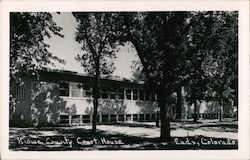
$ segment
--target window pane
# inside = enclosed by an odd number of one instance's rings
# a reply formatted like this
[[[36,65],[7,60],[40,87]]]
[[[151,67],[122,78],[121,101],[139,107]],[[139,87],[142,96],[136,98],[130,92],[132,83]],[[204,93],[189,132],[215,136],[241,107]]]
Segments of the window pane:
[[[151,117],[152,120],[155,120],[156,118],[156,114],[152,114]]]
[[[119,89],[118,94],[118,99],[124,99],[124,89]]]
[[[127,100],[131,100],[131,89],[127,89],[126,92],[126,98]]]
[[[115,99],[116,97],[116,92],[115,88],[111,88],[110,93],[110,99]]]
[[[139,120],[142,121],[144,121],[144,114],[140,114],[139,116]]]
[[[117,122],[116,117],[116,115],[110,115],[110,122]]]
[[[118,120],[123,122],[124,120],[124,115],[118,115]]]
[[[82,122],[85,123],[90,123],[90,115],[82,115]]]
[[[71,122],[72,124],[76,124],[80,123],[80,115],[72,115],[72,119]]]
[[[60,91],[59,95],[61,96],[65,96],[69,97],[69,83],[67,82],[61,82],[59,86],[60,86]]]
[[[69,123],[69,115],[60,115],[59,119],[60,117],[60,123]]]
[[[133,121],[138,121],[138,114],[133,114]]]
[[[150,92],[148,91],[146,91],[146,97],[145,95],[146,101],[150,101]]]
[[[92,91],[88,90],[84,92],[86,93],[86,97],[91,97],[91,92]]]
[[[80,83],[71,82],[70,84],[73,90],[74,89],[80,89]]]
[[[146,119],[147,121],[150,120],[150,114],[146,114]]]
[[[80,93],[80,89],[72,89],[72,97],[81,97]]]
[[[152,95],[151,100],[154,101],[158,100],[157,99],[157,94],[155,93],[153,94]]]
[[[69,82],[61,82],[60,85],[60,89],[69,89]]]
[[[140,95],[139,99],[143,101],[144,101],[144,91],[142,90],[140,90]]]
[[[129,114],[127,115],[126,116],[126,121],[131,121],[132,119],[131,120],[131,115]]]
[[[69,90],[60,90],[60,96],[65,96],[69,97]]]
[[[109,92],[107,88],[106,90],[105,88],[101,91],[101,95],[103,99],[107,99],[108,97]]]
[[[79,83],[71,82],[70,85],[72,90],[71,91],[71,96],[74,97],[80,97],[81,96],[80,93],[80,84]]]
[[[90,97],[91,95],[91,91],[89,90],[83,90],[82,93],[82,97]]]
[[[133,91],[133,100],[138,100],[138,92],[135,88]]]
[[[108,115],[102,115],[102,122],[108,122]]]

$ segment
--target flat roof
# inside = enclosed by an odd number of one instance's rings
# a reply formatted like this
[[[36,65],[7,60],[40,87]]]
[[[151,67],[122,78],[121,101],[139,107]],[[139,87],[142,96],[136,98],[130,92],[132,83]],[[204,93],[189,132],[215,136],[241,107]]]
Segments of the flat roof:
[[[93,80],[93,77],[88,75],[76,72],[64,70],[54,70],[48,69],[50,70],[40,70],[38,71],[40,78],[40,80],[57,82],[60,81],[67,81],[76,82],[89,81]],[[101,77],[100,79],[101,83],[105,84],[106,83],[111,83],[112,81],[112,84],[120,86],[120,85],[124,86],[144,86],[145,83],[143,81],[137,82],[135,82],[131,80],[123,78],[115,77],[105,78]]]

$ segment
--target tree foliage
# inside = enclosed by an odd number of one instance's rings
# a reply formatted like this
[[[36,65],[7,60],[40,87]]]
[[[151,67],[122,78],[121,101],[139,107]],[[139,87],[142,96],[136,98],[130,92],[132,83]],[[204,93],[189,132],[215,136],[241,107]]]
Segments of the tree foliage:
[[[62,37],[64,36],[59,32],[63,29],[55,24],[52,18],[52,16],[50,13],[40,12],[11,12],[10,15],[11,24],[10,29],[10,75],[12,80],[17,78],[19,74],[31,73],[38,69],[43,69],[49,64],[53,64],[52,59],[58,61],[62,63],[65,61],[57,57],[52,55],[52,53],[48,51],[49,45],[45,43],[45,37],[50,38],[52,34]]]
[[[238,12],[209,12],[208,16],[212,22],[212,28],[211,26],[210,37],[206,41],[208,45],[207,50],[209,53],[206,57],[203,67],[206,75],[210,78],[210,82],[209,86],[212,92],[215,93],[215,97],[217,97],[220,103],[220,121],[222,118],[223,99],[231,99],[233,96],[236,100],[235,90],[237,90],[238,68]]]
[[[50,38],[53,34],[62,37],[64,36],[59,32],[63,29],[59,26],[53,21],[53,17],[50,13],[40,12],[11,12],[10,15],[10,76],[10,81],[19,85],[23,84],[22,83],[22,78],[28,75],[37,76],[37,69],[45,69],[48,64],[54,65],[53,61],[58,61],[63,64],[65,61],[53,55],[48,51],[49,45],[45,43],[45,37]],[[13,91],[10,91],[10,108],[12,111],[15,104],[15,100],[13,96]]]
[[[78,25],[76,35],[76,41],[82,44],[82,50],[84,51],[75,58],[80,62],[84,69],[86,73],[94,77],[93,86],[94,109],[93,120],[93,125],[92,130],[94,134],[96,132],[97,112],[98,103],[98,99],[100,92],[100,77],[109,77],[114,70],[114,65],[112,60],[115,56],[115,52],[119,43],[118,38],[121,33],[117,28],[119,24],[118,18],[119,20],[118,14],[109,12],[103,13],[99,12],[93,13],[88,13],[78,12],[73,14],[77,21]]]
[[[170,117],[167,117],[166,112],[166,105],[169,105],[171,95],[174,89],[175,84],[178,83],[180,68],[179,63],[182,52],[185,48],[183,41],[185,40],[186,36],[187,23],[186,19],[188,15],[186,12],[142,12],[138,13],[132,13],[124,14],[124,22],[126,26],[124,29],[126,34],[125,36],[128,41],[132,42],[137,52],[143,67],[142,71],[145,75],[146,81],[157,93],[158,97],[158,106],[160,107],[161,121],[161,136],[162,140],[169,140],[170,136],[170,126],[169,121]]]

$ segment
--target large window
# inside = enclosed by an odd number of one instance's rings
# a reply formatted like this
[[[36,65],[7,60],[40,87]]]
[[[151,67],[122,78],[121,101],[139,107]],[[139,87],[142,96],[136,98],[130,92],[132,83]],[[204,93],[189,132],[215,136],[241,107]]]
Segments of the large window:
[[[138,92],[135,88],[133,91],[133,100],[138,100]]]
[[[150,96],[152,96],[151,99],[151,101],[156,101],[157,99],[157,94],[155,92]]]
[[[101,91],[101,97],[104,99],[108,99],[109,97],[109,92],[108,88],[103,88]]]
[[[74,82],[61,82],[60,85],[60,96],[71,97],[90,97],[91,95],[91,90],[89,86],[88,85],[84,85],[80,83]]]
[[[127,89],[126,92],[126,98],[127,100],[131,100],[131,89]]]
[[[144,90],[140,90],[139,95],[139,99],[142,101],[144,101]]]
[[[61,82],[60,85],[60,96],[65,96],[69,97],[70,96],[69,93],[70,93],[69,86],[69,82]]]
[[[21,99],[25,98],[25,88],[22,84],[22,86],[15,85],[14,88],[14,95],[16,99]]]
[[[111,88],[110,91],[110,99],[115,99],[116,97],[116,89],[115,88]]]
[[[82,97],[91,97],[91,89],[89,85],[85,84],[83,84],[82,89]]]
[[[81,97],[81,91],[80,84],[78,83],[70,83],[71,87],[71,96],[74,97]]]
[[[150,101],[150,92],[148,91],[146,91],[145,98],[146,101]]]
[[[118,99],[124,99],[124,89],[120,88],[118,91]]]

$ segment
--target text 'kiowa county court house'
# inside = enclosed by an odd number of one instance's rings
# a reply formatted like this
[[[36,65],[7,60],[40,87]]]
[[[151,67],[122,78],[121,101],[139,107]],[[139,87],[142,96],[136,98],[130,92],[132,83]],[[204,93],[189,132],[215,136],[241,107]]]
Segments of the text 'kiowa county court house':
[[[11,85],[14,95],[17,100],[17,103],[14,111],[10,116],[11,125],[43,126],[50,125],[81,125],[92,122],[93,116],[93,102],[91,86],[92,78],[88,76],[79,74],[75,72],[65,71],[39,71],[39,79],[26,77],[23,86],[19,87]],[[101,79],[100,83],[101,87],[101,92],[99,100],[98,113],[98,123],[137,122],[151,122],[155,121],[159,111],[157,104],[157,95],[150,90],[142,83],[137,83],[127,80],[117,79],[112,78],[110,79]],[[177,87],[176,91],[172,95],[172,100],[171,105],[166,106],[168,114],[169,112],[174,119],[185,119],[192,118],[194,111],[193,105],[190,106],[185,100],[185,94],[184,87]],[[218,118],[219,110],[219,106],[218,101],[214,100],[207,101],[202,101],[198,108],[199,118]],[[223,105],[223,115],[229,117],[233,116],[233,104],[228,102]]]

